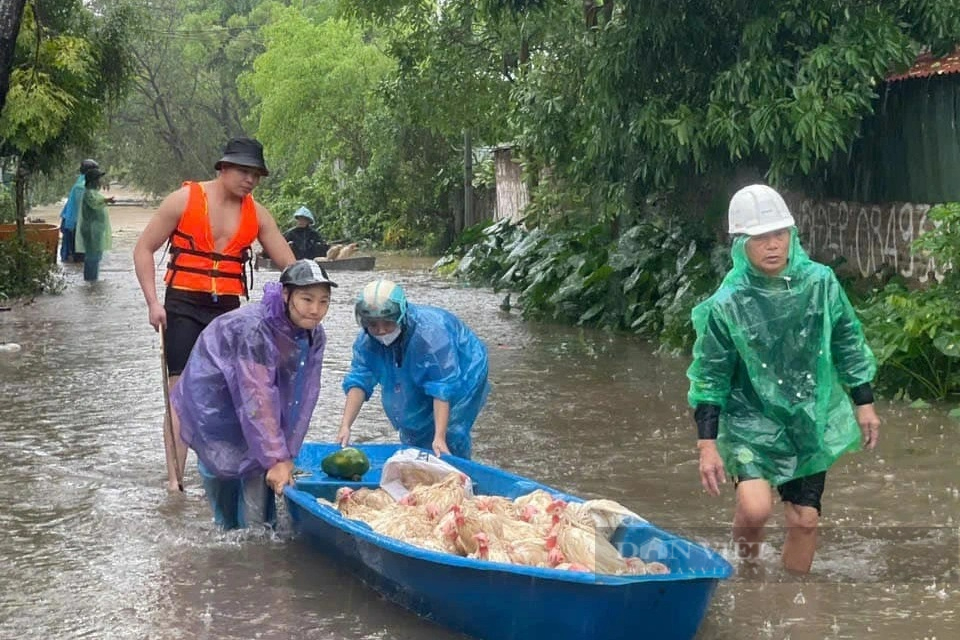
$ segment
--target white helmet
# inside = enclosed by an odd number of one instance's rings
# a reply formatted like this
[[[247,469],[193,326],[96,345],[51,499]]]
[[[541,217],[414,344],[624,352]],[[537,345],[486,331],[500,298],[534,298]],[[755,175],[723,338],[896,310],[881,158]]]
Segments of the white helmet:
[[[732,196],[729,206],[729,234],[736,234],[759,235],[773,231],[794,226],[795,222],[784,200],[780,194],[769,186],[758,184],[743,187]]]

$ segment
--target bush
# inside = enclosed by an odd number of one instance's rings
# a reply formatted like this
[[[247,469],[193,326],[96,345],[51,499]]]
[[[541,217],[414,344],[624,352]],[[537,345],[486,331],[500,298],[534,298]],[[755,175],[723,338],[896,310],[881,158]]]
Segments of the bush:
[[[507,220],[502,220],[482,230],[481,239],[468,250],[456,268],[456,275],[468,281],[518,293],[517,303],[524,316],[633,332],[658,341],[671,350],[690,350],[695,336],[690,317],[691,308],[715,289],[726,266],[722,258],[705,252],[680,226],[670,229],[651,223],[636,224],[615,239],[607,225],[602,224],[549,231],[540,226],[529,231]],[[449,258],[438,263],[443,265],[453,260]]]
[[[61,293],[65,287],[65,282],[61,271],[55,262],[51,262],[48,249],[41,243],[27,243],[17,239],[0,241],[0,299],[6,299],[32,296],[42,293]]]
[[[867,337],[879,364],[877,385],[893,395],[944,399],[960,390],[960,276],[951,268],[941,283],[931,283],[926,289],[910,290],[903,282],[892,282],[866,299],[859,309]],[[935,207],[927,214],[936,226],[915,241],[914,249],[933,257],[938,265],[960,265],[960,202]]]

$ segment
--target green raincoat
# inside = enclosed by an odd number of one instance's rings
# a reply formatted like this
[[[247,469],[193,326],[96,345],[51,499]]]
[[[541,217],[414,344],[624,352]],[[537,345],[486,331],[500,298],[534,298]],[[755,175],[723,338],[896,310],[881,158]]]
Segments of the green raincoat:
[[[112,248],[112,231],[105,198],[99,190],[87,188],[84,193],[76,229],[76,252],[81,253],[100,254]]]
[[[796,228],[792,228],[788,266],[776,277],[767,276],[752,266],[745,252],[746,236],[736,237],[732,250],[734,265],[716,292],[693,310],[692,317],[697,334],[693,361],[687,373],[691,383],[688,399],[692,407],[707,403],[721,407],[717,446],[729,475],[765,479],[774,486],[828,469],[843,452],[859,450],[861,437],[851,403],[842,385],[853,387],[872,381],[877,367],[854,311],[831,268],[812,261],[800,246]]]

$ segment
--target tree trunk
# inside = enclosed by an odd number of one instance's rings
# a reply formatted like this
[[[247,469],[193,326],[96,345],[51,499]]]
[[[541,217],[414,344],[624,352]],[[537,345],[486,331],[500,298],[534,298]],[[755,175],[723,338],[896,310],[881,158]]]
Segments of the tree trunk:
[[[17,236],[21,241],[25,240],[24,224],[26,212],[26,198],[28,177],[28,173],[22,162],[22,157],[18,157],[17,161],[15,177],[15,208],[16,214]]]
[[[471,132],[469,129],[464,129],[464,174],[463,178],[464,190],[464,198],[463,217],[456,232],[459,234],[465,228],[474,224],[473,181],[472,145]]]
[[[19,32],[26,0],[1,0],[0,5],[0,112],[3,108],[9,87],[10,75],[12,68],[16,42]]]

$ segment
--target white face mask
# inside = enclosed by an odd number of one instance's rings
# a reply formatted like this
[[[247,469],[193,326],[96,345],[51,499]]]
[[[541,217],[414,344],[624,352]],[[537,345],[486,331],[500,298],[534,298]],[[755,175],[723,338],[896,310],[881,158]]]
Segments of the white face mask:
[[[401,327],[397,325],[397,328],[391,332],[381,335],[374,335],[373,337],[380,342],[386,346],[391,345],[400,336],[401,332]]]

